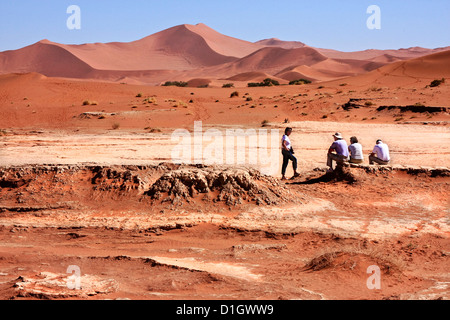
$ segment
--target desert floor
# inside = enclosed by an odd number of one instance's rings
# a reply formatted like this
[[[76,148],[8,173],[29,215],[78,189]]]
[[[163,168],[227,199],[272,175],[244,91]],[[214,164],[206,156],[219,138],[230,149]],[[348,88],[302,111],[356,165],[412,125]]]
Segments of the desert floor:
[[[0,161],[0,299],[365,299],[450,299],[450,215],[449,185],[450,135],[448,110],[435,112],[401,111],[398,106],[426,106],[449,108],[450,84],[428,89],[429,79],[376,82],[350,79],[317,85],[225,89],[219,88],[164,88],[46,78],[37,74],[1,76]],[[281,156],[277,145],[270,145],[269,152],[277,155],[272,181],[250,176],[263,191],[281,200],[258,203],[255,196],[229,185],[210,193],[207,200],[197,193],[179,198],[168,195],[153,199],[147,194],[163,175],[182,170],[190,175],[199,168],[172,164],[172,151],[178,142],[171,137],[176,129],[193,130],[194,121],[202,121],[203,131],[215,129],[222,133],[230,129],[278,130],[278,142],[285,127],[294,127],[292,141],[299,159],[301,177],[280,183]],[[338,131],[346,137],[357,135],[367,155],[379,137],[388,143],[392,153],[392,165],[385,170],[367,166],[346,168],[343,177],[326,175],[326,152],[332,141],[331,135]],[[81,290],[67,289],[68,267],[74,265],[81,269]],[[369,290],[367,268],[374,265],[381,269],[381,289]],[[213,199],[226,189],[228,199],[239,199],[234,203]],[[247,143],[241,146],[250,154],[256,154],[259,149]],[[210,164],[212,170],[222,171],[221,166]],[[382,106],[395,106],[390,110],[377,110]],[[232,91],[239,91],[239,97],[230,98]],[[202,141],[201,151],[208,147],[208,141]],[[354,104],[346,110],[343,106],[349,102]]]

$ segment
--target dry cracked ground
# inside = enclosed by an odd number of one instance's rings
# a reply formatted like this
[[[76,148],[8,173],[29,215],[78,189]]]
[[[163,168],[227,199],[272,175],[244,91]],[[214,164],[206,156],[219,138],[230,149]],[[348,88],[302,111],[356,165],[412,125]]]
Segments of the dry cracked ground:
[[[342,166],[332,175],[319,168],[305,172],[298,178],[284,182],[249,168],[230,168],[215,166],[194,166],[163,163],[157,165],[128,166],[66,165],[31,165],[3,166],[0,171],[0,299],[128,299],[199,300],[308,299],[450,299],[450,239],[449,198],[450,170],[446,168]],[[380,269],[381,289],[371,289],[368,285],[370,265]]]

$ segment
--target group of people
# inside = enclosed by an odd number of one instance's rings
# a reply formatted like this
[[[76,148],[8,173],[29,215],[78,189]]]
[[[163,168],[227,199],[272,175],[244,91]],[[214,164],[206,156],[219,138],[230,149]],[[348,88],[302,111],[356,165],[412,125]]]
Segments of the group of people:
[[[341,133],[336,133],[333,135],[334,141],[328,151],[327,160],[328,172],[333,172],[333,161],[341,163],[348,162],[356,164],[360,164],[364,162],[364,157],[362,145],[359,143],[358,138],[354,136],[350,138],[350,145],[347,144]],[[297,170],[298,168],[298,160],[294,155],[295,153],[289,138],[293,130],[292,128],[286,128],[282,140],[282,153],[283,157],[282,174],[282,180],[286,179],[285,175],[289,161],[293,161],[294,177],[298,177],[300,175]],[[388,145],[384,143],[381,139],[378,139],[372,152],[369,156],[369,164],[371,165],[375,163],[382,165],[388,165],[390,162],[390,154]]]

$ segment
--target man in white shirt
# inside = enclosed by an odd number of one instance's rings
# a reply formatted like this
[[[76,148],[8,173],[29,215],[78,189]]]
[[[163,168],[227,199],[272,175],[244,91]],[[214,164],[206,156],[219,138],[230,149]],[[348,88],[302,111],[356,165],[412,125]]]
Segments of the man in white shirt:
[[[292,128],[286,128],[285,131],[285,135],[283,135],[282,140],[282,153],[283,157],[282,174],[282,180],[286,180],[285,173],[286,175],[286,170],[290,160],[291,161],[293,162],[294,177],[297,177],[301,175],[297,172],[297,170],[298,162],[296,157],[293,155],[294,153],[291,142],[289,136],[290,136],[292,132]]]
[[[369,162],[371,165],[375,163],[382,165],[388,165],[391,159],[390,158],[390,154],[388,145],[384,143],[380,138],[378,141],[377,139],[376,145],[373,150],[369,158]]]
[[[334,142],[329,149],[327,157],[327,165],[329,168],[328,172],[332,172],[333,170],[333,160],[337,162],[345,162],[349,160],[349,153],[348,146],[346,142],[340,133],[337,133],[333,135],[335,141]]]

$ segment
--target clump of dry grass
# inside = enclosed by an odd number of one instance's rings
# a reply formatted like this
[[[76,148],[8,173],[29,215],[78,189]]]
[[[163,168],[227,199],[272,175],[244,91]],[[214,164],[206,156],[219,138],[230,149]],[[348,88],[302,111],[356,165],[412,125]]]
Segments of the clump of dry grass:
[[[157,99],[154,97],[150,97],[143,100],[145,101],[142,102],[150,104],[155,104],[156,106],[157,102]]]
[[[162,131],[162,130],[158,128],[154,128],[148,127],[144,129],[149,131],[149,133],[161,133]]]
[[[402,272],[405,268],[405,262],[400,257],[392,255],[378,248],[366,248],[359,245],[354,245],[352,246],[345,246],[340,248],[328,249],[319,253],[310,260],[302,269],[302,271],[319,271],[333,266],[333,264],[337,258],[342,257],[346,255],[351,256],[365,256],[375,260],[378,265],[388,274],[394,270],[400,272]]]
[[[84,100],[86,101],[83,101],[82,105],[85,106],[92,105],[96,106],[94,105],[98,105],[98,102],[96,101]]]
[[[315,257],[308,263],[304,266],[303,271],[319,271],[331,266],[332,262],[342,253],[336,252],[326,252]]]

